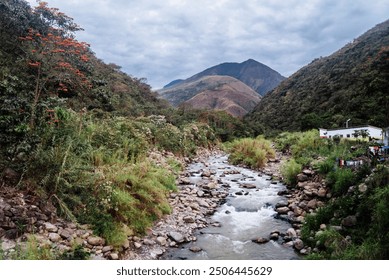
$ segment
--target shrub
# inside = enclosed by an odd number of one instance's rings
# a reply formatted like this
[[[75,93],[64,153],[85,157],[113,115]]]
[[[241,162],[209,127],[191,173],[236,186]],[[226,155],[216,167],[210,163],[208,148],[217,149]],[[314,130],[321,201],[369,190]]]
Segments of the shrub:
[[[244,164],[250,167],[255,168],[259,168],[264,167],[267,162],[269,158],[275,158],[275,152],[271,145],[270,141],[266,140],[260,136],[255,139],[249,138],[245,138],[238,140],[233,141],[229,146],[228,149],[230,153],[229,160],[234,164]]]
[[[285,182],[289,185],[293,185],[297,183],[297,179],[296,176],[301,172],[302,166],[302,165],[298,163],[293,159],[293,158],[282,164],[281,169],[281,173]]]
[[[39,244],[37,240],[34,236],[28,236],[26,243],[22,243],[16,246],[15,250],[7,256],[8,259],[17,260],[48,260],[55,259],[58,254],[58,251],[52,250],[52,248],[48,245]]]
[[[30,157],[24,177],[28,179],[29,190],[54,203],[60,214],[71,220],[91,224],[96,233],[106,238],[109,243],[115,246],[120,246],[126,239],[128,234],[139,233],[144,233],[154,220],[171,211],[167,198],[169,191],[176,191],[174,174],[169,168],[177,171],[179,167],[177,162],[170,161],[172,167],[161,168],[146,159],[146,152],[151,145],[154,137],[150,135],[151,131],[146,128],[151,123],[146,121],[145,126],[141,127],[141,122],[122,118],[104,119],[98,123],[92,118],[70,112],[60,112],[64,118],[58,125],[46,127],[34,152]],[[173,131],[183,139],[184,135],[179,129]],[[201,136],[207,128],[203,127],[199,129]]]
[[[330,158],[325,160],[317,164],[317,166],[316,166],[320,174],[326,175],[327,174],[333,170],[335,166],[335,161]]]
[[[354,173],[351,169],[346,169],[348,168],[340,169],[340,168],[329,173],[326,178],[327,186],[328,184],[331,188],[333,194],[338,196],[347,192],[347,191],[352,185],[356,183],[356,177]]]
[[[319,230],[321,224],[328,224],[329,222],[332,218],[334,214],[334,206],[331,204],[327,204],[326,206],[322,207],[319,208],[315,213],[307,215],[301,231],[304,241],[309,242],[312,233],[318,230]]]

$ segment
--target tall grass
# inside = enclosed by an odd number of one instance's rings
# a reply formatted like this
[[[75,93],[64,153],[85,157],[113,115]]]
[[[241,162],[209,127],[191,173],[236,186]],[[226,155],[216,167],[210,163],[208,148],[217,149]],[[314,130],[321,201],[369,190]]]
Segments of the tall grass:
[[[281,166],[281,173],[283,177],[283,180],[289,185],[295,185],[297,182],[297,175],[301,172],[302,166],[302,165],[298,163],[292,158],[286,162]]]
[[[331,172],[327,175],[326,182],[328,186],[330,186],[333,193],[334,194],[338,196],[346,193],[349,188],[350,187],[354,184],[356,183],[356,176],[354,172],[350,169],[335,169],[337,170]]]
[[[164,168],[155,164],[147,159],[147,153],[152,149],[157,148],[180,155],[188,155],[195,152],[198,147],[215,144],[215,139],[208,140],[208,136],[212,138],[212,132],[207,125],[193,123],[181,128],[175,127],[157,118],[148,118],[128,119],[120,117],[104,118],[97,119],[91,115],[79,114],[59,108],[56,110],[59,121],[56,125],[43,126],[40,141],[30,156],[24,176],[28,181],[23,182],[31,191],[56,205],[59,213],[69,219],[79,222],[91,224],[96,233],[105,237],[111,245],[120,246],[130,234],[143,233],[151,226],[154,220],[171,211],[168,201],[168,193],[176,190],[174,172],[177,172],[177,162],[170,161],[171,166]]]
[[[275,150],[271,146],[271,142],[261,137],[257,137],[256,139],[249,138],[245,138],[233,141],[228,147],[230,153],[229,160],[234,164],[243,164],[248,166],[252,168],[260,168],[264,167],[269,159],[275,157]]]

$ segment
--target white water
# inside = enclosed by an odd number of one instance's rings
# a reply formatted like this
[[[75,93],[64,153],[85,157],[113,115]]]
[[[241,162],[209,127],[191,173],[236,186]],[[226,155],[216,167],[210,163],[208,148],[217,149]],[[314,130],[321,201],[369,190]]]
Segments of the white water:
[[[215,177],[220,178],[223,183],[230,185],[230,194],[227,199],[226,203],[219,207],[211,218],[211,222],[217,222],[221,224],[221,227],[216,227],[210,226],[199,231],[197,237],[197,241],[182,246],[167,253],[164,258],[173,259],[293,259],[299,258],[293,249],[285,247],[278,242],[272,241],[265,244],[256,244],[250,240],[260,237],[268,237],[272,231],[277,230],[284,233],[291,225],[285,221],[275,218],[274,206],[285,198],[277,195],[279,191],[285,188],[284,184],[271,184],[270,177],[261,175],[257,172],[244,168],[233,166],[227,163],[227,156],[215,156],[210,158],[210,165],[208,168],[216,171]],[[192,173],[191,182],[196,183],[200,181],[201,170],[206,168],[203,164],[197,163],[188,167],[188,171]],[[230,170],[238,170],[239,174],[224,175],[226,177],[220,177],[224,172]],[[241,184],[254,184],[256,189],[247,189],[241,188]],[[189,248],[195,246],[204,249],[198,253],[191,252]],[[246,195],[237,195],[236,192],[244,192]]]

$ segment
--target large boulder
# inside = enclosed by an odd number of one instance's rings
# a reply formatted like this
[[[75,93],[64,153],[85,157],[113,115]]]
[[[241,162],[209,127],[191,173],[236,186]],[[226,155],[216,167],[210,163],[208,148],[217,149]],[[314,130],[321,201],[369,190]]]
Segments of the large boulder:
[[[172,232],[168,232],[170,233],[168,234],[171,239],[177,243],[183,243],[184,241],[184,236],[180,233],[174,231],[170,231]]]

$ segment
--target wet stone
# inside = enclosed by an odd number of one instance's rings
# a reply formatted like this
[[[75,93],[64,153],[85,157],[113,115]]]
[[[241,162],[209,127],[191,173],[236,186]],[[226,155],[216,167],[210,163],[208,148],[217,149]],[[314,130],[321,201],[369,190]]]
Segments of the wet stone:
[[[177,243],[181,243],[184,242],[184,236],[181,234],[177,232],[173,231],[172,231],[170,232],[169,233],[169,237],[174,241]]]
[[[201,252],[202,250],[203,249],[197,246],[192,246],[194,247],[190,247],[189,250],[195,253]]]
[[[260,237],[259,238],[253,239],[252,242],[259,244],[263,244],[269,242],[269,239],[268,238]]]

